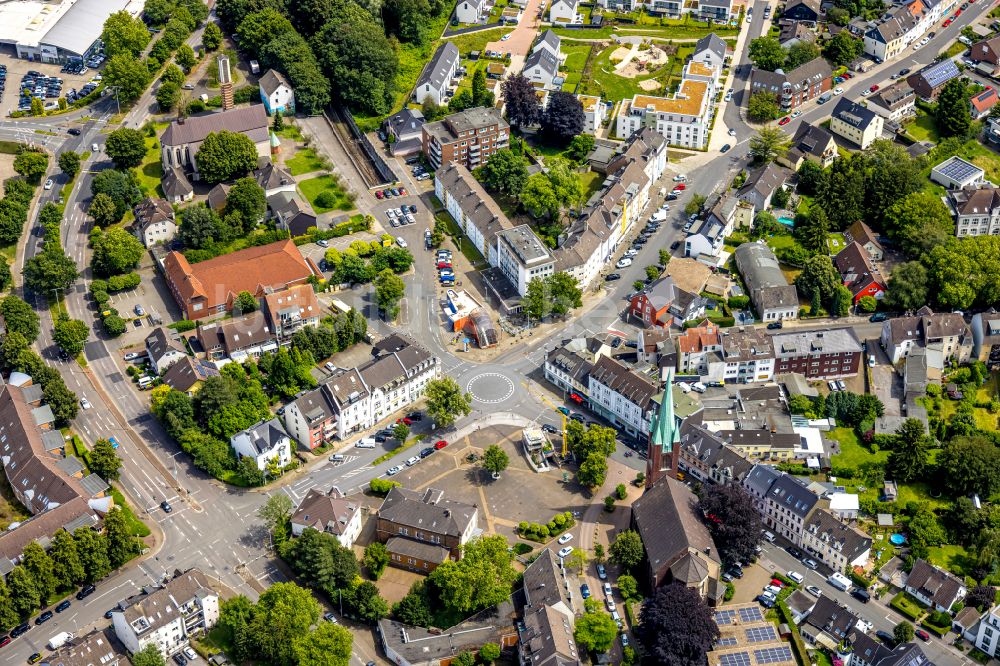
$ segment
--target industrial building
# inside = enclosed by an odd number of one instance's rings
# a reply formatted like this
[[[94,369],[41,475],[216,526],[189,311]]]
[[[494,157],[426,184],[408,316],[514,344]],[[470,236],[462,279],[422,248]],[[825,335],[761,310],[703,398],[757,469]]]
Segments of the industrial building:
[[[25,0],[21,2],[0,4],[0,43],[14,46],[18,57],[40,62],[62,64],[68,60],[76,58],[85,59],[95,51],[99,44],[104,23],[111,14],[123,10],[137,16],[143,9],[144,0],[64,0],[60,2],[43,2],[36,0]]]

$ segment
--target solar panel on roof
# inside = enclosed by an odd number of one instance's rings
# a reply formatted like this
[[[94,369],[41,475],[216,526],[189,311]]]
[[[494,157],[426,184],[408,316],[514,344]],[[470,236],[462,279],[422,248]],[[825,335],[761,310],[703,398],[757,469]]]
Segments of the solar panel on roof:
[[[778,663],[786,661],[791,661],[792,657],[789,646],[780,646],[782,647],[765,648],[754,651],[754,656],[758,664],[765,664]]]
[[[720,666],[751,666],[750,654],[746,652],[738,652],[740,653],[726,654],[721,655],[720,660]]]
[[[715,621],[717,625],[726,625],[733,624],[736,616],[736,612],[730,608],[725,610],[717,610],[715,613]]]
[[[941,174],[953,180],[959,181],[963,181],[974,174],[979,171],[979,168],[972,164],[958,159],[953,159],[939,170]]]
[[[759,621],[763,620],[763,615],[760,608],[756,606],[740,607],[739,610],[739,617],[742,622],[746,622]]]
[[[765,642],[775,640],[777,636],[774,627],[769,625],[770,626],[756,627],[752,627],[745,630],[747,640],[752,643]]]
[[[716,647],[720,647],[733,646],[738,644],[738,640],[733,636],[727,636],[725,637],[720,637],[716,643]]]

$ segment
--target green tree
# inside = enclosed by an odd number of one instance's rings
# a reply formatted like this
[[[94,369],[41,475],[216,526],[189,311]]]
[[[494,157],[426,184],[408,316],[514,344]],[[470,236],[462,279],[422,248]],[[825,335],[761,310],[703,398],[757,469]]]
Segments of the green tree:
[[[451,377],[446,376],[428,381],[425,390],[425,394],[427,401],[427,413],[433,420],[438,428],[445,428],[450,427],[458,416],[466,416],[471,413],[471,394],[463,393],[457,382]]]
[[[388,604],[380,595],[378,587],[372,582],[365,581],[359,584],[352,592],[354,610],[361,619],[372,624],[387,616],[389,612]]]
[[[48,167],[48,158],[46,154],[32,150],[22,150],[15,158],[13,164],[14,170],[30,182],[37,184],[45,173]]]
[[[6,581],[7,585],[15,611],[20,617],[25,618],[36,610],[41,604],[41,598],[39,588],[24,565],[18,564],[8,573]]]
[[[570,554],[565,559],[566,566],[571,569],[577,569],[578,575],[582,575],[584,567],[586,566],[589,560],[588,554],[583,550],[579,548],[573,548]]]
[[[178,49],[175,55],[175,60],[180,67],[186,72],[189,72],[193,66],[197,63],[197,58],[191,46],[183,43]]]
[[[897,644],[903,644],[912,641],[914,637],[914,626],[905,620],[900,622],[894,627],[893,636]]]
[[[114,161],[116,168],[121,169],[137,168],[142,162],[147,152],[144,133],[137,129],[122,127],[111,132],[107,137],[105,148],[106,154]]]
[[[208,183],[213,184],[242,177],[256,168],[258,158],[256,146],[250,138],[241,133],[221,130],[217,132],[210,132],[197,151],[195,159],[200,177]]]
[[[766,164],[783,157],[792,144],[790,138],[778,127],[765,126],[759,129],[749,142],[749,154],[754,161],[759,164]]]
[[[20,619],[17,612],[9,590],[5,582],[0,579],[0,630],[6,631],[20,623]]]
[[[920,261],[911,261],[900,264],[893,269],[889,280],[887,301],[890,307],[905,311],[918,309],[928,302],[928,276],[926,267]]]
[[[936,247],[923,260],[928,269],[929,291],[940,306],[949,309],[966,309],[974,305],[984,306],[1000,301],[1000,238],[993,236],[979,236],[961,239],[952,238],[944,245]]]
[[[253,229],[259,221],[263,219],[266,209],[265,192],[252,176],[237,180],[227,194],[226,205],[226,212],[239,214],[243,222],[243,231],[247,232]]]
[[[105,333],[111,337],[117,337],[124,334],[127,329],[127,325],[124,319],[120,316],[116,314],[111,314],[102,318],[101,323]]]
[[[376,295],[376,300],[379,306],[386,314],[386,318],[391,321],[395,319],[399,311],[399,304],[405,294],[405,283],[392,270],[387,268],[379,273],[374,280]]]
[[[271,534],[283,538],[288,533],[289,521],[294,509],[293,504],[289,496],[284,493],[273,493],[268,499],[257,511],[257,516],[265,521]]]
[[[75,530],[73,534],[85,573],[85,580],[91,584],[105,577],[112,569],[108,553],[106,536],[90,528],[80,527]]]
[[[25,547],[21,557],[21,563],[32,579],[42,600],[46,600],[56,592],[57,581],[52,560],[40,544],[33,541]]]
[[[938,98],[935,114],[935,124],[940,136],[945,138],[954,136],[961,137],[967,136],[971,127],[971,119],[969,111],[969,103],[964,82],[959,78],[954,78],[945,84]]]
[[[566,152],[568,158],[578,163],[583,163],[589,154],[593,151],[595,143],[595,137],[591,134],[579,134],[572,139]]]
[[[928,192],[915,192],[895,202],[890,209],[886,217],[885,230],[893,238],[900,242],[905,252],[910,256],[918,256],[946,242],[950,238],[954,237],[954,223],[949,210],[940,198]]]
[[[67,150],[60,153],[58,160],[58,164],[60,168],[67,176],[71,181],[79,173],[81,164],[80,155],[72,150]]]
[[[118,480],[120,476],[120,470],[122,463],[109,440],[102,438],[96,441],[89,457],[89,467],[92,472],[109,482]]]
[[[841,30],[829,40],[824,47],[823,52],[824,56],[833,64],[839,66],[847,65],[859,56],[863,50],[863,44],[862,40],[856,38],[851,35],[849,31]]]
[[[105,84],[116,88],[119,102],[130,102],[139,98],[149,83],[150,79],[149,71],[143,62],[128,53],[122,53],[110,57],[105,66],[103,74]]]
[[[428,585],[433,588],[444,610],[450,612],[468,614],[496,604],[510,596],[513,585],[519,575],[512,565],[513,553],[509,551],[507,541],[502,535],[491,535],[472,539],[463,548],[463,558],[458,561],[446,561],[431,572],[427,579]]]
[[[577,478],[580,484],[589,488],[596,488],[602,486],[606,478],[608,466],[606,458],[598,453],[590,453],[580,465],[577,474]]]
[[[930,437],[926,433],[925,427],[919,419],[909,418],[897,429],[894,443],[885,469],[894,479],[904,482],[909,482],[922,478],[927,468],[929,451],[933,443]]]
[[[501,649],[496,643],[486,643],[479,649],[479,657],[485,664],[491,664],[499,659],[501,654]]]
[[[57,581],[57,587],[62,589],[74,586],[85,580],[85,570],[77,547],[77,543],[73,536],[63,528],[55,533],[49,553],[53,566],[53,571]]]
[[[104,524],[107,541],[107,554],[112,567],[118,568],[138,553],[139,545],[131,533],[128,521],[122,509],[114,506],[106,515]]]
[[[206,51],[214,51],[218,49],[221,44],[223,36],[221,30],[215,22],[210,22],[206,24],[202,34],[202,43]]]
[[[576,621],[574,628],[574,637],[577,644],[589,652],[595,652],[599,653],[606,652],[612,645],[618,634],[618,628],[611,616],[603,612],[586,613]]]
[[[801,65],[820,57],[820,50],[819,46],[812,42],[804,41],[798,41],[788,48],[787,57],[784,66],[788,71],[796,68]]]
[[[582,307],[582,292],[576,279],[568,273],[561,271],[546,277],[546,284],[551,301],[551,309],[553,314],[557,316],[564,316],[572,309]]]
[[[243,290],[239,293],[234,303],[233,309],[241,313],[250,313],[256,311],[258,308],[258,302],[255,296],[248,291]]]
[[[499,478],[500,473],[504,471],[509,464],[509,458],[506,452],[498,445],[493,444],[488,446],[483,455],[482,464],[483,468],[492,473],[495,478]]]
[[[262,594],[252,614],[250,625],[254,639],[257,660],[281,666],[291,666],[296,663],[296,639],[308,635],[310,627],[318,621],[320,614],[320,607],[309,591],[292,583],[278,583],[273,585]]]
[[[377,581],[389,563],[389,554],[385,544],[378,542],[373,542],[364,548],[363,564],[373,578]]]
[[[97,275],[110,276],[125,273],[136,267],[145,253],[145,249],[140,241],[134,235],[119,227],[115,227],[107,230],[93,240],[93,248],[92,265]]]
[[[90,330],[86,323],[82,321],[73,319],[61,319],[55,323],[53,331],[53,341],[63,350],[68,354],[75,357],[83,350],[84,344],[89,336]]]
[[[547,296],[547,290],[544,279],[535,277],[529,280],[525,293],[521,300],[522,309],[525,314],[531,320],[541,320],[550,313],[550,305]]]
[[[777,38],[764,36],[751,40],[748,53],[750,59],[757,68],[768,71],[773,71],[783,66],[786,59],[786,53]]]
[[[858,306],[861,311],[867,313],[873,313],[877,308],[878,301],[873,296],[865,295],[858,300]]]
[[[706,196],[699,194],[694,194],[689,202],[685,206],[684,211],[686,215],[697,215],[701,213],[706,201]]]
[[[314,630],[302,636],[293,637],[294,662],[301,666],[348,666],[352,653],[352,647],[353,635],[347,629],[329,622],[323,622]]]
[[[179,86],[184,82],[185,76],[183,72],[176,64],[170,63],[165,67],[161,76],[161,81],[165,83],[168,82],[173,83]]]
[[[807,260],[802,271],[795,279],[795,285],[800,294],[804,297],[811,296],[814,292],[819,292],[819,297],[822,302],[827,302],[832,298],[837,287],[841,285],[841,278],[828,255],[816,255]]]
[[[166,662],[157,644],[151,643],[134,654],[131,659],[133,666],[165,666]]]
[[[149,43],[151,36],[145,25],[139,17],[133,16],[125,10],[112,13],[105,21],[101,38],[108,56],[112,57],[119,54],[127,54],[137,57],[141,54]]]
[[[618,578],[617,583],[619,591],[626,600],[634,600],[641,599],[641,595],[639,591],[637,579],[629,574],[621,574]]]
[[[95,175],[91,182],[91,194],[95,196],[100,193],[107,194],[115,204],[116,210],[115,222],[119,221],[129,209],[138,203],[142,197],[142,192],[139,187],[134,173],[130,171],[123,171],[112,169],[106,169]]]
[[[776,95],[765,91],[759,91],[751,95],[748,102],[747,112],[750,119],[757,122],[764,122],[776,119],[780,111]]]
[[[3,318],[7,333],[18,332],[30,343],[36,339],[40,330],[40,321],[38,316],[30,305],[15,295],[7,295],[0,303],[0,314]]]
[[[503,148],[494,153],[488,162],[478,169],[477,175],[486,187],[501,193],[516,197],[520,194],[528,178],[527,161],[522,155],[517,155],[507,148]]]
[[[392,607],[392,616],[401,622],[415,626],[430,627],[432,620],[429,598],[424,580],[419,580],[412,584],[408,594],[399,602]]]
[[[476,660],[475,653],[468,651],[464,651],[459,653],[452,663],[455,666],[475,666]]]
[[[405,443],[409,436],[410,432],[410,427],[401,421],[392,427],[392,433],[394,438],[401,443]]]
[[[494,103],[493,93],[488,90],[485,75],[485,70],[481,68],[477,68],[472,79],[472,98],[474,106],[479,106],[492,107]]]
[[[172,111],[179,103],[182,95],[180,84],[170,81],[163,81],[157,90],[155,98],[161,112],[166,113]]]
[[[560,207],[559,201],[551,181],[544,173],[537,173],[528,177],[521,191],[519,199],[523,207],[535,217],[552,217],[558,215]]]
[[[92,198],[91,203],[88,209],[88,213],[94,220],[96,225],[100,227],[106,227],[118,221],[119,217],[117,207],[113,199],[108,194],[102,193],[98,193]]]
[[[641,562],[645,554],[643,545],[638,533],[632,530],[626,530],[619,533],[609,548],[609,555],[611,560],[625,569],[630,571]]]
[[[938,470],[937,478],[956,496],[978,494],[982,497],[988,497],[1000,488],[1000,451],[987,437],[980,435],[954,437],[946,443],[937,458]]]

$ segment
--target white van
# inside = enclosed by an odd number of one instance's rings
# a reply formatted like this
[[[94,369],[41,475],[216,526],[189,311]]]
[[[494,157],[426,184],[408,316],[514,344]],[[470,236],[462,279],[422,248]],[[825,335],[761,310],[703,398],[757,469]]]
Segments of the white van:
[[[690,392],[691,390],[691,386],[689,383],[685,382],[681,382],[677,383],[677,385],[682,391],[685,394]]]
[[[704,393],[707,389],[706,385],[700,382],[695,382],[691,387],[695,392],[700,393]]]
[[[376,444],[376,440],[372,437],[366,437],[355,443],[356,448],[375,448]]]
[[[774,543],[775,539],[775,535],[772,532],[768,531],[764,531],[762,536],[766,540],[771,543]]]
[[[795,583],[801,585],[804,580],[804,576],[800,573],[795,571],[791,571],[787,573],[787,577]]]
[[[841,591],[847,591],[851,585],[851,581],[844,575],[838,572],[835,572],[827,578],[827,582],[834,587]]]
[[[154,378],[147,376],[143,376],[138,379],[138,387],[142,390],[146,389],[155,381]]]

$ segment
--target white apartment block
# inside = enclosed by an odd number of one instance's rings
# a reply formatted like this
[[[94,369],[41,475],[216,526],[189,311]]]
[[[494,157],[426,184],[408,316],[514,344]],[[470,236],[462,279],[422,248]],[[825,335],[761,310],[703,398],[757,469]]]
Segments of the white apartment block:
[[[699,61],[690,61],[685,68],[680,87],[673,97],[657,97],[639,94],[634,96],[632,100],[624,103],[618,115],[617,134],[620,138],[627,138],[644,126],[653,128],[665,138],[670,145],[695,149],[705,149],[709,143],[711,122],[714,105],[713,101],[718,91],[718,69]]]
[[[112,624],[117,637],[132,655],[150,645],[155,645],[165,657],[175,653],[188,644],[190,636],[207,632],[219,621],[219,597],[210,587],[207,579],[200,571],[192,569],[174,578],[157,590],[129,598],[119,606],[125,609],[112,611]]]
[[[987,185],[969,187],[949,192],[948,202],[956,221],[956,236],[962,237],[1000,234],[1000,189]]]
[[[528,225],[521,225],[498,233],[496,250],[497,266],[522,297],[526,292],[528,283],[533,279],[543,279],[554,273],[555,261],[550,251],[531,229]]]
[[[1000,647],[1000,606],[996,606],[983,616],[978,626],[978,631],[976,636],[975,645],[980,651],[992,657],[999,657],[998,650]]]
[[[585,119],[584,133],[595,134],[597,129],[601,127],[607,115],[607,106],[600,97],[589,95],[577,95],[577,99],[582,103]]]
[[[606,356],[600,356],[593,365],[588,378],[589,406],[591,410],[607,419],[618,428],[624,428],[631,436],[649,436],[651,420],[659,404],[652,399],[661,393],[658,386],[645,377],[634,372],[616,360]]]

